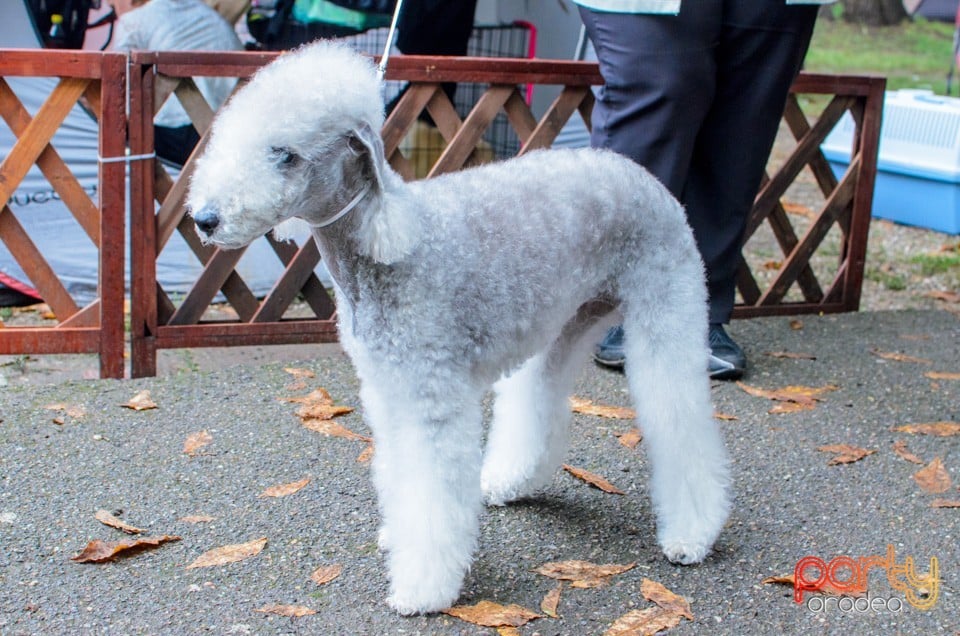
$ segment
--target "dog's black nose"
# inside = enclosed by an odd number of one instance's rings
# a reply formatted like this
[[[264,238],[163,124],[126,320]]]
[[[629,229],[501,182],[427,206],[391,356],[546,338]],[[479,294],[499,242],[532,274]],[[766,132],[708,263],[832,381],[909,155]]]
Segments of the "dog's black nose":
[[[218,226],[220,222],[219,216],[215,210],[208,207],[204,207],[193,215],[194,222],[199,230],[204,234],[208,236],[212,234]]]

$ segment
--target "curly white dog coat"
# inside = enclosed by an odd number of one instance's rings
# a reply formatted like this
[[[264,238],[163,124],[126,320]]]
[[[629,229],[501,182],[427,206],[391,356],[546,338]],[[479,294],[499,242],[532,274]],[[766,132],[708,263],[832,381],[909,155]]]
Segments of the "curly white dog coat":
[[[642,168],[614,153],[590,150],[552,150],[408,184],[386,164],[379,132],[384,120],[381,86],[371,62],[341,46],[321,42],[282,57],[259,72],[221,111],[192,180],[188,202],[202,238],[222,248],[240,248],[292,216],[308,221],[335,284],[341,340],[361,377],[363,407],[376,441],[373,475],[382,515],[381,546],[387,551],[391,585],[390,604],[403,614],[441,610],[456,600],[476,547],[482,499],[497,505],[529,495],[548,484],[564,457],[570,416],[568,400],[576,373],[605,329],[622,318],[626,334],[627,373],[651,465],[651,490],[661,548],[669,560],[689,565],[704,559],[730,512],[728,462],[712,410],[709,391],[706,298],[701,261],[680,205]],[[481,454],[483,394],[494,384],[497,396],[485,454]]]

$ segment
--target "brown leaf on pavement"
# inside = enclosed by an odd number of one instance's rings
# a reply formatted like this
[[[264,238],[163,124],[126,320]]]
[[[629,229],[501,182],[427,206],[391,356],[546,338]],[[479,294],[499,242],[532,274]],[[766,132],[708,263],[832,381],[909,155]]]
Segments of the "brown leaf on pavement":
[[[832,453],[836,455],[828,463],[828,465],[834,465],[851,463],[856,462],[878,451],[866,449],[847,444],[836,444],[834,445],[826,445],[818,447],[817,450],[823,452]]]
[[[335,564],[331,565],[318,567],[310,576],[311,580],[319,586],[330,582],[339,577],[343,570],[343,566],[339,564]]]
[[[616,436],[620,444],[628,448],[633,449],[642,441],[642,433],[635,427],[623,433],[615,433]]]
[[[771,414],[789,413],[806,410],[812,410],[821,399],[820,396],[825,393],[837,390],[838,386],[829,384],[821,387],[810,387],[795,385],[788,386],[778,389],[769,390],[756,387],[738,381],[736,384],[744,391],[752,396],[765,398],[781,403],[769,410]]]
[[[83,419],[86,414],[85,407],[73,405],[69,405],[62,403],[56,403],[54,404],[50,404],[43,407],[44,409],[56,411],[64,414],[74,419]]]
[[[674,593],[660,583],[645,578],[641,585],[641,593],[646,599],[655,603],[663,609],[674,612],[692,621],[694,618],[689,602],[683,597]]]
[[[266,537],[244,543],[225,545],[205,552],[196,558],[191,564],[187,565],[184,569],[218,566],[240,561],[256,556],[263,550],[267,543]]]
[[[302,420],[311,419],[319,419],[326,420],[334,417],[352,412],[352,407],[337,405],[327,391],[322,388],[317,388],[305,396],[278,398],[283,401],[300,404],[301,406],[296,413]]]
[[[960,500],[952,500],[940,498],[937,498],[932,501],[930,505],[934,508],[960,508]]]
[[[737,416],[720,412],[715,412],[713,415],[714,418],[718,420],[729,421],[738,421],[739,419]]]
[[[278,485],[266,488],[258,497],[262,498],[271,497],[278,498],[296,493],[310,483],[311,479],[307,477],[301,480]]]
[[[944,291],[929,291],[922,295],[949,303],[960,303],[960,292]]]
[[[120,405],[122,406],[137,411],[149,410],[158,408],[158,406],[151,398],[149,390],[143,390],[139,392],[126,403]]]
[[[904,441],[902,440],[898,440],[893,443],[893,450],[896,455],[909,462],[922,465],[925,463],[921,458],[908,450]]]
[[[208,523],[216,519],[215,517],[207,515],[190,515],[178,519],[182,522],[194,524],[204,523]]]
[[[853,589],[846,589],[841,591],[829,582],[826,582],[820,586],[818,591],[827,596],[845,596],[853,598],[861,598],[867,595],[866,589],[859,590]],[[795,574],[791,573],[787,575],[773,576],[763,579],[762,584],[769,584],[786,585],[791,587],[795,587]]]
[[[951,479],[941,459],[937,457],[926,466],[914,474],[913,478],[924,491],[931,494],[937,494],[945,492],[951,488]]]
[[[205,430],[189,434],[184,442],[183,453],[191,457],[194,457],[200,454],[200,450],[211,443],[213,439],[211,434]]]
[[[563,469],[575,477],[607,493],[621,495],[626,494],[606,479],[601,476],[581,468],[578,468],[564,463]]]
[[[497,628],[497,632],[498,636],[521,636],[521,633],[518,628],[511,626],[502,626]]]
[[[912,424],[896,427],[892,429],[895,432],[902,432],[912,434],[918,434],[938,436],[943,437],[960,435],[960,423],[944,421],[940,422]]]
[[[283,370],[292,376],[297,379],[312,378],[316,377],[315,373],[311,370],[302,368],[296,368],[288,367]]]
[[[541,601],[540,606],[541,611],[546,615],[552,618],[558,618],[558,608],[563,586],[561,581],[557,586],[547,593]]]
[[[302,425],[308,429],[322,434],[329,437],[336,437],[370,442],[371,438],[367,436],[359,434],[332,420],[326,419],[316,419],[308,418],[302,420]]]
[[[887,352],[872,348],[871,353],[881,358],[899,362],[905,362],[921,364],[932,364],[932,361],[926,359],[920,358],[897,352]]]
[[[763,354],[770,357],[787,359],[810,360],[816,360],[817,358],[814,354],[798,352],[778,351],[770,351]]]
[[[604,636],[651,636],[656,633],[676,627],[680,622],[682,618],[679,614],[659,607],[652,607],[641,610],[633,610],[617,619],[604,634]]]
[[[146,550],[155,548],[165,543],[179,541],[182,537],[169,535],[151,537],[142,537],[111,542],[103,541],[98,539],[90,541],[86,547],[77,555],[70,558],[77,563],[100,563],[113,560],[121,557],[130,556]]]
[[[804,324],[802,320],[798,319],[792,319],[789,323],[790,329],[797,331],[804,329]]]
[[[541,615],[521,606],[515,604],[505,605],[483,600],[472,606],[456,606],[443,610],[444,613],[469,623],[487,627],[503,627],[507,626],[520,627],[531,621],[542,617]]]
[[[598,587],[606,583],[609,578],[627,571],[635,567],[636,563],[622,564],[610,564],[600,565],[581,560],[568,560],[564,561],[547,563],[534,570],[540,574],[554,579],[571,581],[571,587],[588,588]]]
[[[295,618],[316,614],[316,611],[303,606],[292,605],[270,604],[254,610],[255,612],[275,614],[286,617]]]
[[[141,529],[128,524],[115,516],[107,510],[98,510],[95,514],[95,519],[107,526],[120,530],[128,534],[141,534],[145,531]]]
[[[596,416],[613,419],[635,419],[636,415],[635,411],[629,408],[595,404],[590,400],[572,396],[570,399],[571,410],[576,413]]]
[[[952,372],[939,372],[929,371],[924,373],[924,376],[930,379],[937,380],[960,380],[960,373]]]
[[[359,463],[366,463],[372,460],[375,450],[374,444],[372,441],[366,445],[366,446],[357,457],[356,460]]]

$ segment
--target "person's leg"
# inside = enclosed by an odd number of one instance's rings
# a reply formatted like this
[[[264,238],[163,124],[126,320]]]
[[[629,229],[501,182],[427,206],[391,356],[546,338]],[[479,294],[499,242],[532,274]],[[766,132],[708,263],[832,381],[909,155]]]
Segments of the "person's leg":
[[[592,114],[591,146],[615,150],[649,169],[678,199],[684,188],[698,132],[713,99],[716,71],[714,56],[722,16],[720,0],[713,0],[707,8],[687,2],[679,15],[652,15],[597,12],[580,7],[581,18],[596,51],[604,81]],[[624,365],[623,330],[615,326],[595,349],[595,360],[602,365],[617,368]]]
[[[714,100],[697,138],[684,190],[680,195],[707,269],[712,324],[729,323],[735,297],[735,280],[746,222],[774,142],[788,92],[806,53],[817,12],[814,5],[792,5],[766,0],[728,0],[724,4],[723,30],[717,51],[718,68]]]

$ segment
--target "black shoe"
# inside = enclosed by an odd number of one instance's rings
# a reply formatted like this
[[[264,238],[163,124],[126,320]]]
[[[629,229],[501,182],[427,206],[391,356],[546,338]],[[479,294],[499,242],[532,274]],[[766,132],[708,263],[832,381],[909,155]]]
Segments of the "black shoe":
[[[710,324],[709,329],[709,343],[711,351],[709,362],[709,374],[712,379],[731,380],[740,378],[746,369],[747,363],[745,354],[741,347],[729,337],[721,324]]]
[[[625,362],[625,356],[623,344],[624,334],[622,326],[619,325],[610,329],[602,341],[596,346],[594,354],[594,360],[599,364],[603,366],[615,369],[623,369]]]

